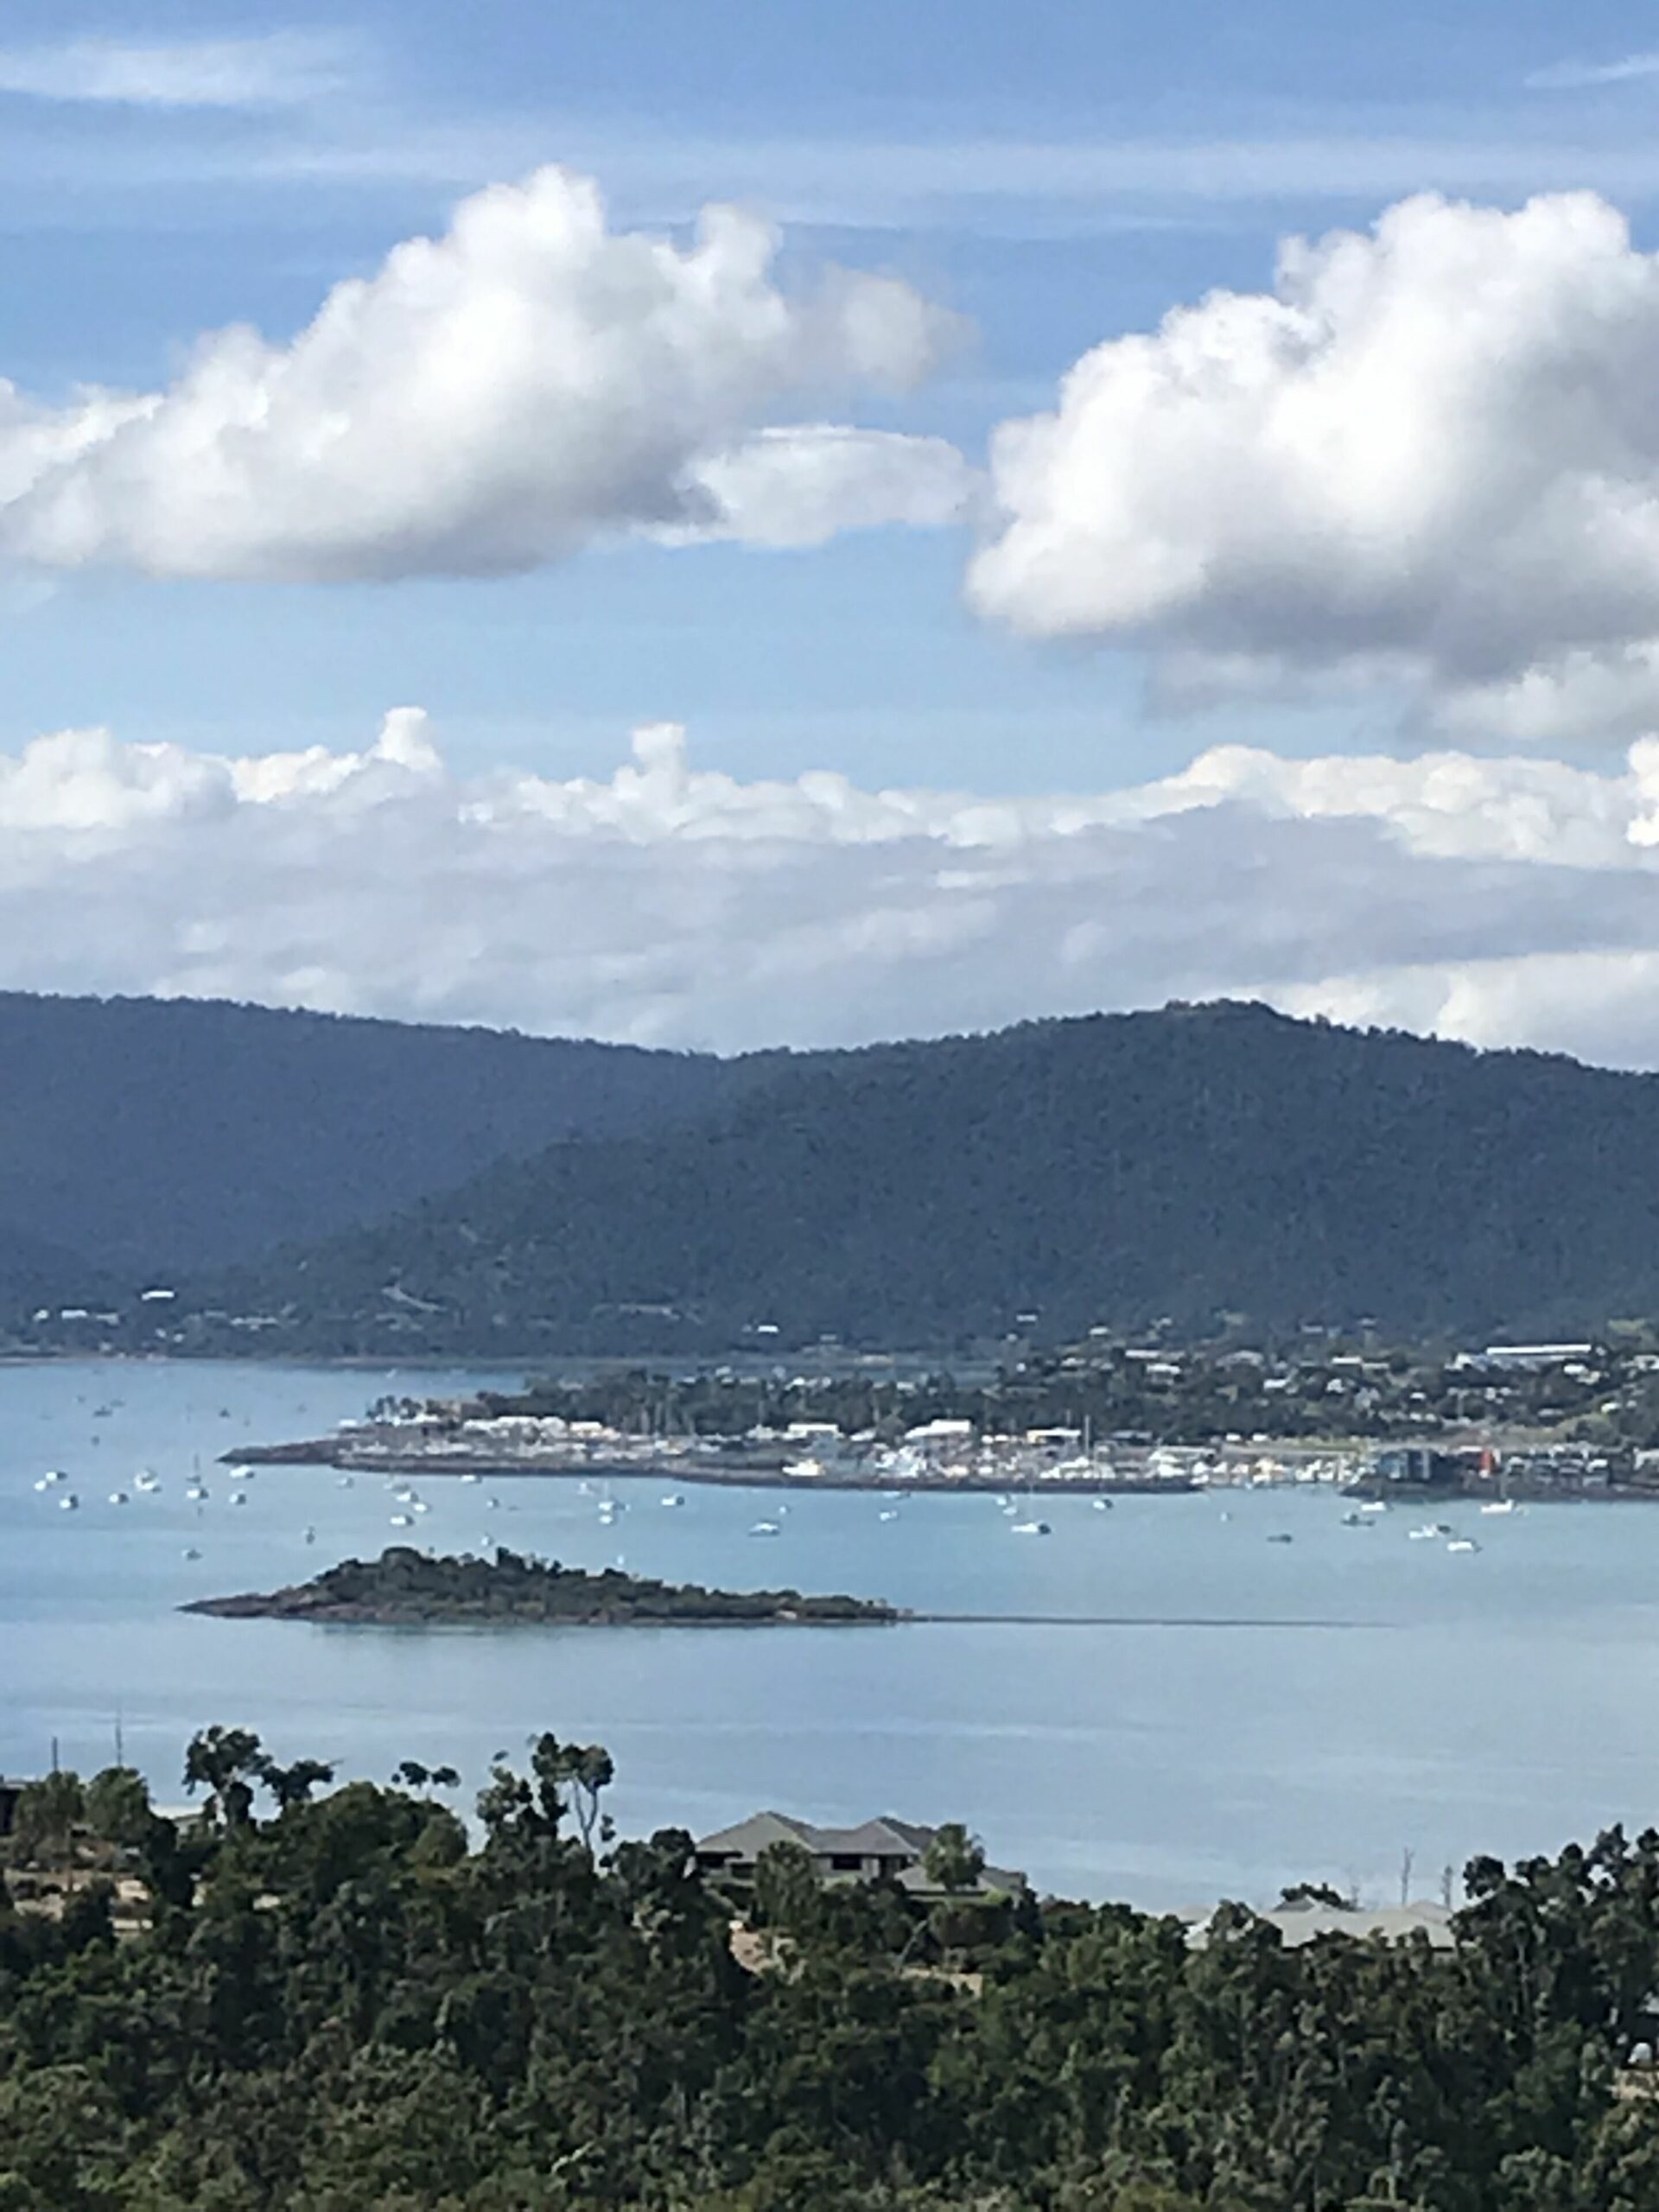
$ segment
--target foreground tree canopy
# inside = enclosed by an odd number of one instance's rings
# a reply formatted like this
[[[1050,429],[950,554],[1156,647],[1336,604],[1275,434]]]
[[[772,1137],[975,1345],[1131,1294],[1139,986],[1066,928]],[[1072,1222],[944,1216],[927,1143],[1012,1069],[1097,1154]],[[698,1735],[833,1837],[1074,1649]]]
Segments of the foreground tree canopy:
[[[37,1784],[21,1808],[0,1922],[0,2208],[3,2211],[518,2212],[518,2208],[645,2207],[683,2212],[1651,2212],[1659,2203],[1659,2113],[1641,2062],[1659,1982],[1659,1834],[1609,1834],[1553,1861],[1472,1864],[1453,1952],[1328,1937],[1297,1949],[1243,1910],[1226,1912],[1201,1951],[1178,1923],[1107,1907],[950,1895],[925,1905],[880,1885],[823,1890],[785,1854],[736,1900],[700,1877],[684,1831],[616,1843],[601,1806],[612,1767],[601,1748],[538,1738],[524,1772],[497,1765],[472,1835],[434,1793],[454,1786],[454,1770],[403,1760],[397,1788],[329,1783],[321,1762],[277,1763],[248,1730],[219,1728],[192,1744],[185,1775],[205,1813],[188,1830],[157,1817],[130,1771]],[[978,1846],[951,1827],[938,1855],[963,1879]]]

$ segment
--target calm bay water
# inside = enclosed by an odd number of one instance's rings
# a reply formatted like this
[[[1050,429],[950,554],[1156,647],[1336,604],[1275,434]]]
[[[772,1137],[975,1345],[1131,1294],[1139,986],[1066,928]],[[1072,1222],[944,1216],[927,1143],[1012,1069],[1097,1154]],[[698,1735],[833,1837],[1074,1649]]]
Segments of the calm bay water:
[[[1409,1847],[1422,1894],[1473,1852],[1547,1850],[1618,1818],[1640,1827],[1659,1815],[1659,1508],[1559,1505],[1500,1519],[1446,1510],[1482,1548],[1474,1557],[1408,1539],[1404,1512],[1356,1531],[1331,1496],[1291,1493],[1043,1502],[1052,1538],[1014,1538],[991,1497],[914,1497],[885,1523],[876,1498],[830,1492],[793,1499],[775,1540],[747,1534],[779,1495],[683,1487],[684,1506],[667,1510],[660,1477],[613,1484],[627,1510],[608,1530],[570,1481],[524,1477],[417,1483],[431,1510],[404,1533],[380,1478],[289,1467],[260,1470],[238,1508],[218,1455],[249,1442],[324,1431],[387,1388],[445,1390],[467,1377],[264,1367],[56,1363],[0,1369],[0,1770],[38,1771],[55,1736],[64,1761],[88,1770],[110,1760],[118,1716],[128,1755],[171,1801],[188,1733],[212,1719],[253,1725],[283,1758],[310,1754],[381,1777],[404,1756],[457,1764],[474,1788],[492,1756],[542,1727],[610,1745],[620,1770],[613,1810],[625,1829],[677,1821],[702,1830],[766,1805],[835,1822],[876,1813],[969,1821],[1002,1862],[1057,1890],[1172,1906],[1229,1895],[1269,1902],[1284,1881],[1324,1877],[1388,1899]],[[276,1586],[410,1537],[442,1551],[498,1541],[565,1560],[737,1587],[777,1585],[883,1596],[918,1610],[1045,1616],[1042,1624],[918,1624],[887,1630],[388,1630],[202,1620],[175,1611],[189,1597]],[[64,1468],[81,1504],[70,1513],[33,1487],[46,1468]],[[183,1497],[197,1461],[211,1497],[199,1507]],[[1110,1616],[1119,1626],[1048,1625],[1064,1615]],[[158,1496],[132,1490],[143,1466],[162,1478]]]

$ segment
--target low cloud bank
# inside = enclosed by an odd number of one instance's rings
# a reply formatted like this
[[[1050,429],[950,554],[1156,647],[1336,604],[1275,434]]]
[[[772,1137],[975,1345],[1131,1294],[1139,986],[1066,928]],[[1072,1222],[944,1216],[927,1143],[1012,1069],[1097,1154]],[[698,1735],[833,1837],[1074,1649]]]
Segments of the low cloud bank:
[[[1123,789],[1018,798],[860,786],[830,771],[749,783],[692,766],[677,726],[637,732],[630,757],[607,780],[450,772],[421,712],[398,709],[363,751],[222,755],[123,742],[104,729],[56,733],[0,761],[0,936],[11,987],[211,995],[728,1049],[767,1043],[850,1042],[1224,993],[1497,1044],[1540,1044],[1625,1065],[1659,1065],[1659,741],[1639,741],[1616,771],[1443,752],[1418,758],[1289,760],[1258,749],[1215,749],[1172,779]]]

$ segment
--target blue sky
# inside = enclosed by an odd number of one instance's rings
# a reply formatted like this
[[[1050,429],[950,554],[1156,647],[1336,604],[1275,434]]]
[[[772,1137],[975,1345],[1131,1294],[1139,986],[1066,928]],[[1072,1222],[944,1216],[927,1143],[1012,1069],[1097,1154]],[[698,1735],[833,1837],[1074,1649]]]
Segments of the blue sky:
[[[343,10],[11,0],[0,41],[0,982],[25,988],[193,993],[704,1046],[840,1041],[1231,993],[1309,1012],[1659,1067],[1659,28],[1614,0],[1334,10],[1299,1],[729,1],[358,0]]]
[[[974,342],[917,394],[875,415],[979,449],[994,420],[1041,406],[1078,353],[1218,284],[1262,287],[1282,232],[1365,220],[1408,188],[1441,181],[1511,205],[1535,184],[1602,181],[1643,226],[1659,181],[1659,74],[1547,91],[1528,87],[1541,73],[1620,64],[1644,49],[1642,12],[1625,6],[1464,5],[1351,12],[1274,0],[1237,5],[915,4],[915,0],[531,4],[364,1],[347,13],[175,5],[63,7],[14,0],[4,29],[13,54],[99,39],[145,47],[289,35],[292,96],[245,105],[168,107],[16,92],[1,97],[0,367],[28,391],[53,397],[79,381],[143,387],[166,381],[202,331],[246,320],[276,340],[302,327],[337,278],[370,271],[397,238],[438,226],[467,188],[559,159],[597,175],[620,222],[682,223],[704,199],[736,195],[782,216],[791,254],[896,270],[973,318]],[[348,741],[384,706],[416,697],[442,717],[451,750],[567,772],[604,766],[631,723],[666,715],[691,722],[699,759],[747,775],[829,763],[859,777],[1018,790],[1158,772],[1222,737],[1272,735],[1289,750],[1391,742],[1388,700],[1149,715],[1136,650],[1033,647],[978,625],[960,608],[961,552],[952,536],[877,531],[805,551],[609,550],[510,581],[268,586],[75,577],[11,595],[4,741],[68,722],[112,721],[127,735],[238,744]]]

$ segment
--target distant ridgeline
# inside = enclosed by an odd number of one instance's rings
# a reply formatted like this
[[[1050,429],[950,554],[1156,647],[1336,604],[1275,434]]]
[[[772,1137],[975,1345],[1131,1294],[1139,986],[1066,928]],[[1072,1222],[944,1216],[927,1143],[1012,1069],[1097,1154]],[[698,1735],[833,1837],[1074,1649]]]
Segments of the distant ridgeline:
[[[491,1557],[436,1557],[405,1546],[393,1546],[374,1561],[345,1560],[304,1584],[274,1592],[195,1601],[182,1610],[226,1618],[270,1618],[341,1624],[522,1625],[882,1624],[900,1619],[899,1610],[883,1603],[842,1595],[812,1598],[791,1590],[729,1592],[631,1575],[617,1569],[587,1572],[499,1549]]]
[[[1059,1344],[1099,1324],[1193,1336],[1371,1321],[1394,1338],[1594,1332],[1612,1317],[1659,1315],[1659,1077],[1594,1071],[1567,1060],[1290,1020],[1260,1007],[1225,1004],[1026,1025],[992,1035],[727,1062],[370,1023],[306,1031],[303,1080],[264,1043],[261,1024],[311,1020],[195,1007],[225,1033],[192,1066],[190,1096],[149,1088],[135,1137],[80,1109],[98,1196],[120,1219],[103,1252],[142,1252],[172,1218],[199,1223],[176,1301],[141,1311],[131,1287],[109,1303],[118,1319],[26,1325],[30,1341],[535,1360],[558,1352],[706,1354],[816,1344],[937,1349],[1020,1332]],[[89,1198],[42,1198],[29,1145],[12,1142],[13,1189],[34,1192],[27,1230],[73,1249],[92,1249]],[[224,1197],[242,1166],[258,1189],[259,1221]],[[125,1007],[119,1020],[135,1031],[185,1009]],[[234,1238],[245,1265],[219,1267]],[[277,1217],[291,1241],[269,1249]]]
[[[532,1154],[556,1140],[586,1132],[633,1133],[731,1098],[766,1065],[464,1028],[416,1026],[211,1001],[68,998],[0,993],[0,1295],[83,1304],[270,1250],[285,1239],[321,1237],[455,1185],[498,1160]]]

